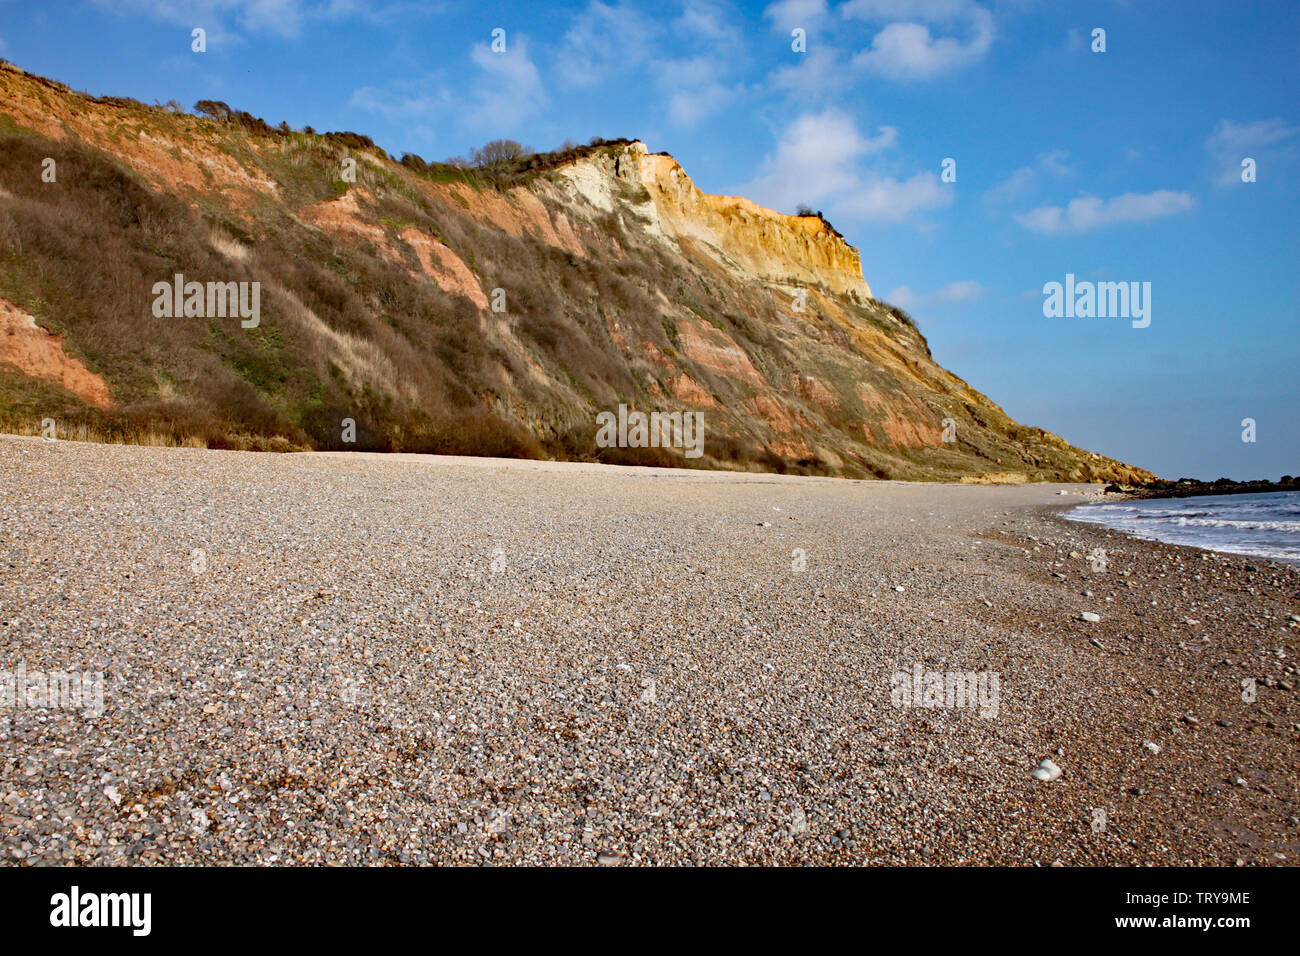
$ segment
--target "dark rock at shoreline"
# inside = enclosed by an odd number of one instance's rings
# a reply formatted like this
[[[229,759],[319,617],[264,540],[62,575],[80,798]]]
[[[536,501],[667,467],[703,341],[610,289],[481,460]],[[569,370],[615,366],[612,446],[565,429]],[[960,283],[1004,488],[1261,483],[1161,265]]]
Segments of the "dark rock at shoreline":
[[[1160,480],[1133,486],[1110,484],[1103,491],[1108,494],[1117,493],[1130,497],[1147,498],[1192,497],[1196,496],[1276,492],[1300,490],[1300,479],[1289,475],[1284,475],[1276,482],[1263,479],[1243,481],[1234,481],[1224,477],[1212,482],[1183,478],[1176,481]]]

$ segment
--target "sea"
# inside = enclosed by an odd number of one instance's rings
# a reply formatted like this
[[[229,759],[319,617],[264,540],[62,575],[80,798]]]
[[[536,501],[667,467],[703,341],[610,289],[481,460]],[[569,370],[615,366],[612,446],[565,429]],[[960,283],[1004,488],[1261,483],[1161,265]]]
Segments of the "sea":
[[[1300,491],[1135,500],[1116,503],[1083,505],[1067,514],[1072,520],[1103,525],[1144,539],[1300,564]]]

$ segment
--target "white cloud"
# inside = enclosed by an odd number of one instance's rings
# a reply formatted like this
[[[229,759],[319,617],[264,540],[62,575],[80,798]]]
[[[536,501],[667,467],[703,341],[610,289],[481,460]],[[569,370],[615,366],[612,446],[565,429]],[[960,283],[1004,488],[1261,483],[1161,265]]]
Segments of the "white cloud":
[[[859,189],[836,204],[836,213],[847,213],[850,217],[868,221],[899,224],[911,220],[919,213],[944,206],[952,201],[953,191],[941,183],[937,175],[932,172],[919,172],[905,180],[888,177],[869,178]]]
[[[609,4],[594,0],[573,19],[556,58],[556,76],[562,84],[573,87],[593,87],[634,67],[641,67],[652,59],[656,40],[660,33],[660,25],[627,3]]]
[[[668,114],[671,121],[679,126],[692,127],[704,119],[721,112],[739,93],[738,88],[731,88],[719,83],[710,83],[700,87],[694,87],[688,90],[678,90],[670,95],[668,101]]]
[[[416,3],[365,3],[360,0],[92,0],[97,6],[118,14],[144,15],[186,28],[201,27],[206,30],[209,42],[238,39],[229,29],[232,23],[245,33],[271,34],[283,37],[297,37],[305,23],[312,21],[335,21],[358,18],[377,22],[426,14],[433,11]]]
[[[487,43],[473,47],[471,58],[481,71],[471,95],[473,118],[479,125],[495,128],[507,128],[536,113],[546,102],[547,98],[538,69],[529,56],[527,39],[517,34],[508,41],[506,52],[494,54]]]
[[[440,113],[453,111],[458,102],[450,87],[441,85],[431,79],[424,81],[404,81],[385,88],[372,86],[356,88],[349,99],[349,105],[364,111],[383,115],[391,119],[433,118]]]
[[[1195,201],[1189,193],[1164,190],[1145,194],[1128,193],[1108,199],[1086,196],[1074,199],[1066,207],[1054,206],[1042,206],[1016,218],[1017,222],[1029,230],[1046,235],[1059,235],[1084,232],[1115,224],[1147,221],[1187,211],[1194,207]]]
[[[902,81],[929,79],[964,67],[984,56],[991,47],[995,31],[992,13],[974,0],[850,0],[839,9],[845,18],[887,23],[873,38],[871,46],[853,57],[853,65],[889,79]],[[954,34],[935,36],[931,31],[932,26]]]
[[[349,105],[396,119],[419,120],[452,120],[470,127],[505,134],[513,127],[540,111],[548,99],[539,71],[529,55],[527,37],[516,34],[508,37],[506,52],[493,53],[488,43],[477,45],[471,50],[471,59],[479,71],[467,81],[448,84],[435,75],[418,81],[402,81],[386,87],[364,87],[354,90]]]
[[[782,134],[773,153],[764,160],[754,181],[742,187],[742,193],[777,209],[792,211],[799,203],[824,206],[836,215],[855,220],[898,223],[912,219],[916,214],[951,202],[952,194],[933,173],[918,173],[904,180],[859,166],[862,160],[887,152],[898,144],[899,133],[895,127],[881,126],[874,137],[862,135],[851,117],[835,108],[798,117]]]
[[[985,289],[981,284],[973,280],[960,280],[952,283],[930,294],[918,294],[905,285],[898,287],[886,294],[885,301],[907,310],[934,304],[950,304],[971,301],[982,295]]]
[[[742,32],[737,25],[729,20],[730,10],[722,3],[711,0],[685,0],[681,14],[673,21],[674,31],[680,36],[685,34],[712,44],[727,47],[734,47],[742,40]]]
[[[771,74],[770,81],[774,88],[799,95],[801,99],[824,96],[836,93],[854,82],[853,74],[847,67],[841,51],[835,48],[819,44],[799,56],[794,64],[782,67]]]
[[[767,7],[764,12],[764,17],[772,21],[775,29],[788,33],[795,28],[801,28],[810,31],[824,23],[829,17],[829,9],[826,0],[778,0]]]
[[[1239,123],[1223,119],[1205,143],[1214,166],[1215,181],[1217,185],[1228,186],[1241,183],[1242,160],[1249,157],[1256,161],[1257,166],[1274,166],[1293,161],[1297,154],[1295,143],[1288,143],[1300,130],[1289,126],[1281,119],[1274,118],[1255,122]]]
[[[984,288],[981,284],[973,280],[961,280],[949,284],[936,292],[932,297],[935,301],[945,303],[954,303],[974,300],[984,293]]]
[[[688,0],[671,21],[652,17],[628,2],[612,3],[592,0],[574,18],[549,63],[558,84],[569,89],[596,89],[606,85],[631,90],[655,87],[659,94],[656,100],[674,125],[690,127],[723,110],[745,92],[744,84],[736,80],[737,68],[746,55],[746,40],[730,6],[710,0]]]
[[[859,178],[854,168],[857,159],[871,151],[871,141],[861,135],[849,115],[837,110],[828,110],[822,113],[799,116],[783,133],[774,152],[761,164],[758,176],[744,194],[779,209],[791,210],[800,202],[814,204],[846,193],[857,187]],[[897,135],[882,131],[880,136]]]
[[[883,301],[907,310],[914,308],[917,301],[917,297],[908,286],[904,285],[896,288],[886,294]]]
[[[982,197],[985,203],[994,206],[1015,202],[1036,191],[1044,178],[1063,178],[1072,174],[1074,169],[1068,163],[1068,152],[1063,150],[1041,154],[1035,158],[1034,162],[1016,170],[998,183],[986,190]]]
[[[743,31],[734,20],[731,7],[713,0],[685,0],[681,14],[671,22],[675,56],[660,55],[653,60],[651,66],[655,81],[666,99],[668,118],[676,125],[689,127],[721,111],[745,92],[745,84],[734,79],[736,68],[744,59],[747,48]]]
[[[720,112],[744,91],[743,84],[729,82],[724,62],[715,56],[702,55],[693,57],[657,61],[654,65],[656,82],[666,98],[668,115],[671,121],[680,126],[693,126],[701,120]]]

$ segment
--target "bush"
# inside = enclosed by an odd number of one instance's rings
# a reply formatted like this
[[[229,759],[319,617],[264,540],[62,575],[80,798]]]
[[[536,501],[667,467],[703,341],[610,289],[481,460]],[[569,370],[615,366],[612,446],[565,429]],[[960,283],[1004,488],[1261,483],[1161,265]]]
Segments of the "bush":
[[[324,134],[326,139],[354,150],[368,149],[372,150],[376,148],[374,141],[368,136],[347,131],[340,132],[332,131]]]
[[[196,102],[194,109],[196,113],[216,119],[222,122],[229,122],[233,112],[227,103],[207,99]]]
[[[502,165],[515,163],[533,155],[533,150],[513,140],[499,139],[490,142],[479,148],[474,149],[472,153],[472,165],[482,167]]]

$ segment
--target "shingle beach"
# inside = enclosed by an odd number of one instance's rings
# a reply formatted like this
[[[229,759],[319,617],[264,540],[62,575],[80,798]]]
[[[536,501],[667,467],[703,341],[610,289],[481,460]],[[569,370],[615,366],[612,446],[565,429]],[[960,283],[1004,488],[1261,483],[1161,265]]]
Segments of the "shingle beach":
[[[1300,712],[1295,690],[1300,577],[1290,565],[1150,543],[1061,519],[1062,505],[1097,500],[1097,486],[916,484],[481,459],[312,453],[283,455],[89,444],[0,436],[0,671],[103,673],[103,708],[14,704],[0,710],[0,858],[7,864],[1018,864],[1292,865],[1299,855]],[[897,674],[996,675],[996,706],[899,704]],[[1061,770],[1052,780],[1032,775],[1046,759]]]

